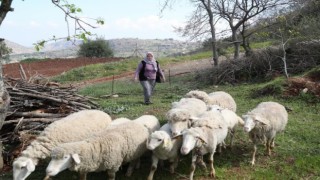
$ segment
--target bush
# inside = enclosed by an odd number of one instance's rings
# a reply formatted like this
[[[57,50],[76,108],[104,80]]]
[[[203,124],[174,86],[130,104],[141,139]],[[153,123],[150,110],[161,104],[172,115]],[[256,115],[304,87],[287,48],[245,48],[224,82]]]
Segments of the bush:
[[[83,57],[113,57],[113,52],[109,45],[107,41],[103,39],[99,39],[95,40],[90,40],[86,43],[81,44],[78,52],[78,56]]]

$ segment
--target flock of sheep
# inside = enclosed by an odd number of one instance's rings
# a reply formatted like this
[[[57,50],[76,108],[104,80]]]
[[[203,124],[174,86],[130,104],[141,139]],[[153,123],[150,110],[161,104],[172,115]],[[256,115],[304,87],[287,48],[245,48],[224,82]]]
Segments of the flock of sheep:
[[[230,133],[230,143],[232,147],[233,137],[237,125],[243,126],[245,132],[248,132],[254,146],[251,164],[255,165],[255,155],[258,143],[265,143],[269,156],[274,145],[276,133],[283,131],[287,123],[288,115],[283,105],[275,102],[263,102],[259,104],[241,118],[236,113],[236,104],[231,95],[223,91],[219,91],[208,94],[204,91],[194,90],[189,92],[180,100],[172,103],[171,109],[166,114],[167,123],[161,126],[159,120],[154,115],[145,115],[133,120],[122,118],[112,120],[110,116],[101,110],[85,110],[74,113],[51,124],[29,145],[13,163],[13,180],[25,180],[34,170],[40,159],[52,158],[46,170],[46,180],[67,169],[78,172],[81,180],[85,180],[88,172],[106,171],[109,179],[116,179],[116,173],[123,164],[129,164],[126,174],[129,177],[140,162],[140,157],[148,151],[152,151],[152,163],[149,175],[147,179],[152,180],[159,160],[167,160],[171,163],[169,172],[174,173],[179,161],[179,156],[191,153],[191,170],[188,178],[192,179],[197,165],[206,166],[203,160],[203,155],[209,154],[209,161],[210,176],[215,178],[215,170],[213,164],[213,159],[215,151],[221,151],[221,147],[225,145],[225,139]]]

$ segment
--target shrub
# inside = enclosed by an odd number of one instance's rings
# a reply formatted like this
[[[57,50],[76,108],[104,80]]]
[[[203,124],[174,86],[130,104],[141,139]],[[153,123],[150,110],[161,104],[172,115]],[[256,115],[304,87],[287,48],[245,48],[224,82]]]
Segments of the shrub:
[[[78,56],[83,57],[111,57],[113,56],[113,52],[109,45],[109,44],[106,40],[102,39],[98,39],[96,40],[90,40],[87,42],[80,45],[80,48],[78,52]]]

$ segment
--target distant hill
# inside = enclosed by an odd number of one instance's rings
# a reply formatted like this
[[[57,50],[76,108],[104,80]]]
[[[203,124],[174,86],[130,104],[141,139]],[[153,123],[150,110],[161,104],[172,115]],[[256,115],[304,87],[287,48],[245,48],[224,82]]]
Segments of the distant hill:
[[[14,54],[28,53],[32,53],[36,51],[35,50],[34,48],[26,47],[16,43],[15,43],[8,40],[3,41],[5,42],[7,46],[11,48],[13,52],[11,53]]]
[[[184,54],[198,49],[202,44],[198,42],[185,42],[172,39],[149,39],[127,38],[123,38],[121,39],[113,39],[107,40],[111,48],[113,49],[115,57],[127,57],[134,56],[143,57],[147,51],[151,51],[158,57],[163,56]],[[10,62],[16,62],[24,59],[31,58],[36,58],[40,59],[45,58],[71,58],[77,56],[77,52],[82,41],[79,40],[74,42],[70,41],[60,41],[46,44],[44,48],[39,52],[34,51],[32,48],[28,48],[12,42],[6,41],[7,46],[13,49],[13,53],[10,56]]]

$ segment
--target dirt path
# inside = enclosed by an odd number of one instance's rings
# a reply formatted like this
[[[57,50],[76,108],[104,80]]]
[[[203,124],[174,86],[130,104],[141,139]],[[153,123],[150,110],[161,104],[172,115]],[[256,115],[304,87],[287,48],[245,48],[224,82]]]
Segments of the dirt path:
[[[175,76],[179,75],[193,72],[210,68],[213,66],[212,61],[211,59],[204,59],[202,60],[198,60],[188,61],[172,64],[162,67],[165,73],[166,77],[171,76]],[[114,79],[129,78],[133,78],[134,76],[134,71],[130,72],[128,72],[118,75],[109,77],[105,77],[94,79],[84,81],[73,84],[74,86],[79,87],[84,87],[90,85],[104,82],[113,80]]]
[[[74,58],[72,59],[51,59],[43,61],[25,62],[19,63],[5,64],[3,67],[3,71],[5,76],[13,78],[21,78],[21,70],[19,66],[21,65],[25,72],[27,79],[35,75],[41,75],[45,77],[49,77],[53,76],[58,75],[71,69],[92,64],[113,62],[123,60],[119,58]],[[209,59],[204,59],[202,60],[198,60],[181,62],[168,65],[162,67],[165,73],[166,77],[189,73],[212,67],[212,61]],[[133,78],[134,71],[131,72],[127,72],[117,75],[113,76],[105,77],[74,83],[71,85],[77,87],[82,87],[93,84],[100,83],[114,79],[129,78]]]

